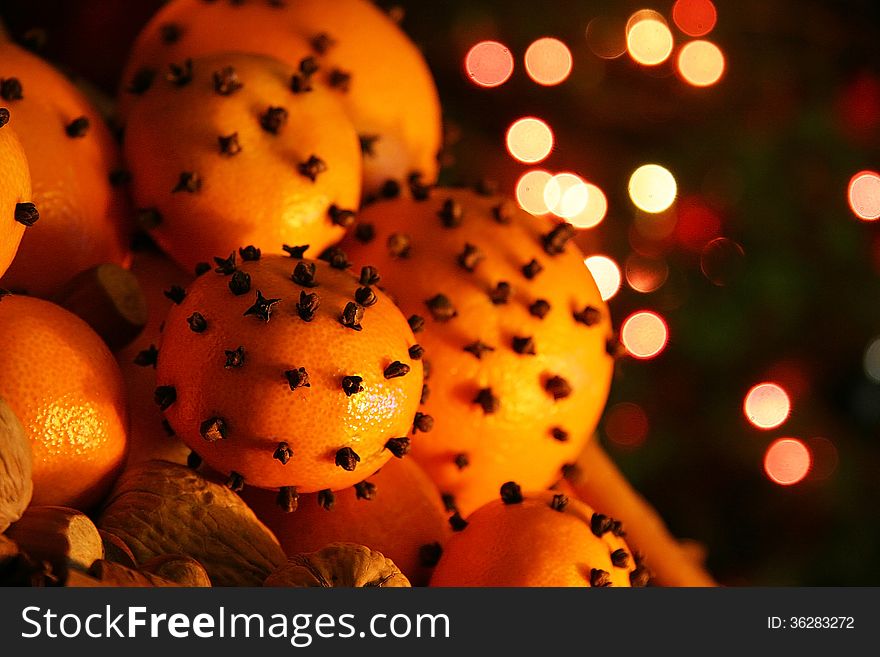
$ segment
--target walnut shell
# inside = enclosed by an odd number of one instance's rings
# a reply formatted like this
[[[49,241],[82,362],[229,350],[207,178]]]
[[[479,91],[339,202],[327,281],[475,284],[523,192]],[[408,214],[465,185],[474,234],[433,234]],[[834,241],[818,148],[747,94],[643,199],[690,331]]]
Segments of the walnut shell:
[[[315,552],[299,554],[293,557],[283,566],[270,575],[264,582],[264,587],[410,587],[410,583],[393,562],[379,552],[363,546],[351,543],[333,543]]]
[[[181,586],[192,587],[211,587],[211,581],[204,567],[194,559],[181,555],[162,555],[143,563],[140,568],[141,572],[157,576]]]
[[[20,518],[30,502],[33,490],[32,475],[32,458],[30,442],[25,436],[22,426],[5,401],[0,397],[0,533],[5,532],[9,526]]]
[[[190,556],[202,565],[214,586],[259,586],[271,572],[286,562],[286,558],[276,538],[234,492],[184,466],[162,461],[147,461],[136,465],[122,474],[110,495],[98,520],[99,527],[119,537],[129,548],[139,564],[159,556],[172,554]]]
[[[85,574],[85,578],[75,576],[82,574],[72,571],[66,585],[72,587],[106,586],[129,587],[174,587],[180,585],[162,577],[142,570],[132,569],[117,563],[102,560],[95,561]]]
[[[30,506],[20,519],[10,527],[7,533],[8,537],[17,543],[21,551],[37,561],[49,563],[55,575],[63,580],[70,569],[88,569],[96,559],[102,559],[104,555],[103,542],[93,522],[83,513],[71,508],[56,506]]]

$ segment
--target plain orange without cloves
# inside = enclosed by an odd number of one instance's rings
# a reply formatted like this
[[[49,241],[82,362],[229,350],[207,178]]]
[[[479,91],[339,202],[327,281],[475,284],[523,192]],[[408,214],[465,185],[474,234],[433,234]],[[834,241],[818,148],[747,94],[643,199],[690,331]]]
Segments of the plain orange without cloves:
[[[59,505],[86,509],[98,502],[111,486],[126,456],[128,418],[125,390],[117,364],[103,341],[87,324],[71,313],[48,301],[17,295],[0,296],[0,344],[7,345],[0,363],[0,393],[17,415],[31,441],[33,458],[34,505]]]

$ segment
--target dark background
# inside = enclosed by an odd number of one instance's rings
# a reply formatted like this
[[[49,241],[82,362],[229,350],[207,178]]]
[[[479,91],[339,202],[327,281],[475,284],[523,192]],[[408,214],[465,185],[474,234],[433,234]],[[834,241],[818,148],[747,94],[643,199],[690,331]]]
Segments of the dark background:
[[[541,166],[553,171],[574,170],[600,186],[608,196],[609,212],[602,225],[577,237],[586,253],[604,252],[622,264],[633,249],[630,238],[635,212],[626,192],[628,176],[640,163],[660,162],[674,173],[681,194],[720,219],[720,233],[741,245],[746,256],[721,287],[713,284],[700,272],[700,222],[681,217],[671,236],[642,246],[668,262],[670,278],[657,291],[644,295],[625,286],[609,304],[618,323],[634,309],[656,309],[669,323],[670,341],[662,356],[648,361],[624,360],[619,363],[609,403],[630,402],[642,407],[650,422],[646,440],[634,448],[607,441],[611,452],[639,489],[656,505],[677,535],[695,539],[707,547],[709,569],[726,585],[879,585],[880,551],[880,385],[866,377],[862,362],[866,347],[880,332],[880,225],[858,221],[847,206],[846,186],[853,173],[880,167],[880,4],[873,1],[821,2],[814,0],[716,0],[718,24],[708,38],[723,47],[728,62],[724,79],[709,90],[689,87],[677,78],[670,63],[651,70],[637,66],[626,56],[606,62],[591,53],[584,35],[589,19],[649,7],[670,17],[671,0],[639,2],[574,0],[459,0],[396,2],[404,11],[403,26],[424,49],[440,90],[447,126],[444,181],[454,183],[493,178],[508,192],[525,169],[506,154],[503,135],[513,119],[532,114],[547,120],[556,134],[557,149]],[[95,0],[1,0],[0,14],[16,37],[37,26],[28,38],[44,43],[45,55],[111,93],[133,36],[160,2]],[[834,448],[814,451],[814,471],[795,487],[776,486],[763,473],[762,459],[769,442],[780,436],[827,439]],[[461,63],[470,45],[490,37],[506,43],[517,58],[514,75],[502,88],[480,89],[467,80]],[[528,44],[544,35],[565,41],[574,55],[573,75],[558,87],[540,87],[526,76],[521,58]],[[743,396],[752,385],[768,380],[782,384],[792,397],[792,417],[776,431],[752,429],[742,413]],[[677,46],[688,39],[673,27]]]

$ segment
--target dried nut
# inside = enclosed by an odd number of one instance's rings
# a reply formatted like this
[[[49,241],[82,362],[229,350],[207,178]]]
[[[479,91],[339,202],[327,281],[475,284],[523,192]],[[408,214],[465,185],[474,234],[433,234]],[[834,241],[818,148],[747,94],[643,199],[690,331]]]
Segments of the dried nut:
[[[145,573],[156,576],[178,585],[189,587],[211,587],[211,581],[203,566],[197,560],[181,555],[163,555],[152,559],[142,564],[140,570]]]
[[[57,580],[51,571],[51,566],[45,562],[38,562],[22,552],[16,542],[7,536],[0,534],[0,586],[44,586],[56,584]]]
[[[276,538],[233,491],[184,466],[162,461],[147,461],[134,466],[122,474],[111,493],[98,521],[100,528],[116,535],[127,544],[139,564],[164,554],[187,555],[202,564],[214,586],[259,586],[268,575],[285,562],[286,558]]]
[[[12,525],[7,532],[8,537],[16,542],[21,550],[37,561],[45,561],[51,564],[54,573],[63,581],[69,569],[74,568],[85,570],[97,559],[102,559],[104,555],[102,539],[96,527],[86,515],[74,509],[55,506],[30,506],[18,522]]]
[[[86,574],[98,581],[98,585],[128,587],[170,587],[179,585],[161,577],[141,570],[137,570],[115,563],[104,560],[96,560],[88,570]],[[88,586],[87,581],[80,581],[74,577],[68,577],[67,586]]]
[[[32,470],[32,459],[30,442],[25,436],[22,426],[6,402],[0,399],[0,534],[21,517],[30,502],[33,489],[31,474]]]
[[[363,546],[351,543],[333,543],[315,552],[300,554],[293,557],[283,566],[270,575],[264,582],[264,587],[410,587],[410,582],[400,571],[391,560],[380,553]]]
[[[108,263],[97,266],[76,275],[52,300],[80,317],[100,335],[112,350],[121,349],[134,340],[145,327],[148,317],[147,304],[136,275],[115,264]]]
[[[131,568],[137,568],[137,563],[131,551],[122,539],[111,533],[104,530],[99,529],[99,533],[102,539],[104,550],[104,559]]]

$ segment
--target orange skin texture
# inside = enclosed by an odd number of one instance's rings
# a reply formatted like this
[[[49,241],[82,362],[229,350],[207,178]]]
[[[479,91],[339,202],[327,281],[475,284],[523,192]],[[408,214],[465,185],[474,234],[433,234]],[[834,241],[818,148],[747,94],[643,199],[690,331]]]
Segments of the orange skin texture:
[[[31,202],[32,194],[28,163],[22,146],[13,128],[14,115],[10,113],[10,122],[0,129],[0,278],[5,273],[16,254],[26,227],[15,220],[14,216],[16,204],[24,202]]]
[[[127,201],[124,192],[109,185],[109,174],[120,166],[119,151],[101,117],[82,94],[59,72],[46,62],[13,44],[0,42],[0,78],[17,77],[23,86],[23,99],[7,102],[14,119],[15,129],[27,155],[33,187],[33,200],[40,213],[40,220],[27,230],[15,261],[0,282],[0,286],[27,291],[31,295],[49,297],[75,275],[96,265],[110,263],[126,266],[130,258],[128,248],[129,234]],[[83,115],[90,121],[88,130],[83,137],[70,137],[64,132],[69,123]]]
[[[163,220],[151,233],[162,249],[187,270],[217,254],[226,254],[243,244],[273,245],[279,252],[281,243],[310,244],[316,254],[341,238],[345,229],[333,224],[327,210],[333,205],[355,211],[360,201],[361,156],[356,133],[333,95],[324,89],[296,95],[288,87],[293,70],[285,64],[260,56],[229,52],[193,61],[193,81],[180,87],[164,78],[158,79],[131,110],[125,133],[124,152],[133,176],[132,192],[138,208],[157,208]],[[214,91],[213,73],[232,65],[244,87],[229,95],[220,95]],[[271,106],[285,108],[289,114],[286,124],[274,135],[260,127],[260,116]],[[325,161],[327,168],[314,182],[296,169],[313,154]],[[202,181],[198,192],[174,191],[182,172],[196,172]],[[234,155],[221,155],[218,138],[237,132],[241,151]]]
[[[368,480],[376,486],[375,496],[372,500],[358,499],[353,488],[336,493],[334,506],[329,511],[319,506],[317,494],[301,495],[296,513],[286,513],[276,505],[274,494],[247,487],[242,496],[257,515],[276,535],[288,556],[314,551],[332,542],[349,542],[370,546],[392,560],[415,586],[426,586],[432,570],[421,562],[420,551],[421,546],[437,542],[442,545],[451,533],[439,492],[431,480],[411,458],[391,460]]]
[[[590,522],[593,512],[592,508],[570,497],[563,511],[555,511],[550,505],[555,493],[551,491],[523,494],[524,500],[517,504],[505,504],[499,499],[489,502],[467,518],[468,525],[448,539],[430,582],[431,587],[589,587],[591,569],[602,569],[610,575],[611,586],[631,587],[629,575],[635,568],[635,561],[630,550],[623,539],[607,531],[600,539],[591,530]],[[611,560],[611,552],[623,548],[629,556],[625,567],[614,567]]]
[[[182,62],[185,58],[227,51],[251,52],[271,56],[297,68],[304,57],[317,55],[322,68],[314,79],[319,84],[326,83],[332,70],[339,69],[352,74],[348,91],[333,90],[345,108],[359,134],[379,136],[372,155],[365,156],[364,192],[372,195],[389,178],[401,180],[414,171],[421,171],[425,182],[435,181],[438,168],[436,156],[441,146],[442,133],[439,97],[429,69],[420,51],[389,17],[367,0],[297,0],[277,9],[264,2],[251,2],[236,6],[226,2],[206,3],[199,0],[173,0],[158,12],[138,37],[122,79],[124,89],[138,70],[149,67],[164,75],[169,63]],[[335,41],[322,56],[310,45],[310,40],[322,33],[329,35]],[[162,28],[170,24],[180,26],[180,38],[170,45],[162,40]],[[132,103],[132,94],[123,92],[121,98],[122,116]]]
[[[169,310],[173,304],[163,293],[173,285],[186,286],[192,282],[194,276],[183,271],[163,254],[150,250],[136,252],[130,270],[136,275],[147,303],[149,312],[148,323],[135,341],[115,353],[126,387],[130,410],[130,446],[125,467],[130,467],[140,462],[153,459],[185,464],[190,451],[178,438],[169,436],[162,423],[164,418],[158,407],[153,401],[153,392],[156,386],[156,373],[154,368],[139,366],[134,361],[138,354],[152,345],[158,346],[161,338],[160,328]]]
[[[383,445],[390,439],[409,435],[424,379],[421,362],[409,359],[408,350],[416,341],[402,313],[376,289],[377,303],[366,309],[360,332],[343,326],[339,319],[345,304],[352,300],[359,281],[348,272],[337,270],[322,262],[316,263],[318,286],[305,291],[319,294],[320,305],[312,322],[301,320],[296,309],[303,288],[290,279],[298,260],[266,254],[259,262],[242,262],[237,266],[251,277],[251,292],[235,297],[228,287],[229,277],[210,272],[195,280],[182,304],[173,307],[168,315],[160,347],[157,384],[175,386],[177,399],[165,412],[177,435],[213,469],[223,474],[238,472],[249,485],[272,489],[292,485],[301,493],[350,487],[377,471],[392,455]],[[228,428],[227,438],[208,443],[200,434],[200,423],[217,416],[224,420]],[[254,304],[258,290],[267,298],[281,299],[271,310],[270,321],[242,314]],[[351,472],[334,464],[338,449],[350,446],[362,459]],[[309,374],[310,386],[291,390],[283,372],[303,366]],[[342,389],[342,376],[362,376],[364,390],[347,398]],[[233,351],[242,345],[246,359],[240,368],[226,369],[225,350]],[[395,360],[411,366],[407,375],[386,380],[383,371]],[[186,320],[197,310],[207,319],[207,329],[201,333],[192,332]],[[294,454],[286,465],[272,456],[280,442],[287,442]]]
[[[19,418],[32,443],[34,492],[32,504],[69,506],[85,510],[98,502],[109,489],[124,462],[127,446],[128,415],[124,385],[114,357],[99,336],[82,320],[57,305],[35,298],[13,295],[0,299],[0,343],[11,346],[0,360],[0,393]]]
[[[545,489],[560,477],[560,467],[575,460],[597,424],[609,390],[614,360],[606,353],[606,340],[612,334],[609,313],[575,245],[569,242],[564,253],[551,257],[544,252],[539,237],[553,226],[549,219],[533,217],[515,208],[510,225],[501,225],[492,218],[492,209],[505,199],[480,196],[468,190],[437,189],[423,202],[402,198],[370,205],[361,212],[360,222],[374,224],[377,237],[365,245],[351,238],[344,246],[355,265],[370,261],[383,273],[382,284],[407,316],[415,314],[425,317],[425,331],[416,336],[425,349],[425,361],[430,363],[429,397],[420,410],[434,417],[434,429],[428,438],[415,442],[412,454],[445,493],[451,493],[463,515],[496,497],[501,484],[513,479],[527,489]],[[433,319],[424,301],[441,292],[447,296],[457,311],[457,317],[443,323]],[[445,228],[437,215],[446,199],[454,199],[465,210],[461,227]],[[411,237],[411,256],[395,260],[386,245],[389,234],[404,233]],[[476,245],[486,256],[470,274],[456,262],[466,243]],[[573,388],[570,396],[555,401],[544,387],[549,376],[562,376]],[[499,410],[489,415],[474,400],[480,390],[489,387],[500,402]],[[507,304],[493,305],[487,293],[501,281],[509,282],[513,291]],[[572,313],[589,305],[600,311],[600,321],[589,327],[574,321]],[[512,349],[512,337],[534,337],[537,355],[520,355]],[[531,315],[528,308],[538,297],[548,300],[552,308],[543,320]],[[496,349],[477,358],[462,348],[478,340]],[[520,268],[534,258],[545,268],[529,281]],[[549,431],[557,426],[569,433],[566,443],[554,439]],[[455,463],[455,456],[466,453],[470,464],[461,470]]]

